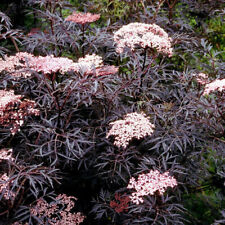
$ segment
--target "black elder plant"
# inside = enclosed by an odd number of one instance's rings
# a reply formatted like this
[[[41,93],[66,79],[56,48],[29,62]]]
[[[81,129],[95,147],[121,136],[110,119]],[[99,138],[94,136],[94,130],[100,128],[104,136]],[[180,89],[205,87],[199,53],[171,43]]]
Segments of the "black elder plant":
[[[17,224],[182,224],[218,223],[222,220],[219,212],[224,208],[224,114],[224,65],[222,61],[222,53],[216,51],[203,37],[196,33],[188,19],[192,12],[184,1],[160,1],[158,5],[149,0],[130,4],[130,8],[136,15],[132,18],[112,24],[108,21],[105,27],[93,25],[100,18],[98,12],[78,12],[65,2],[41,0],[28,2],[36,8],[35,13],[40,16],[40,27],[30,32],[23,42],[23,51],[6,56],[0,62],[1,83],[0,88],[0,125],[1,133],[0,144],[1,176],[0,180],[1,204],[1,217],[6,223]],[[210,204],[210,219],[200,218],[207,210],[201,212],[196,216],[192,208],[199,205],[194,201],[190,202],[193,196],[198,200],[197,195],[203,191],[209,195],[202,195],[205,199],[215,191],[214,198],[220,199],[217,208]],[[182,14],[183,3],[189,14]],[[64,9],[68,10],[69,15],[64,14]],[[73,209],[75,199],[77,203]]]

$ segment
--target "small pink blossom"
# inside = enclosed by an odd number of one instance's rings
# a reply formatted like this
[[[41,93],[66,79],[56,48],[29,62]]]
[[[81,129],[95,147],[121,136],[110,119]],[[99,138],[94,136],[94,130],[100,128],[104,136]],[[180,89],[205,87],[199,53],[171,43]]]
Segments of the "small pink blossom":
[[[223,79],[221,80],[217,79],[207,84],[206,85],[204,90],[203,95],[209,94],[214,91],[218,91],[223,92],[225,89],[225,79]]]
[[[9,184],[10,184],[8,175],[5,173],[1,175],[0,178],[0,192],[1,194],[4,193],[3,196],[6,200],[14,200],[16,196],[16,193],[10,190]]]
[[[23,100],[21,95],[15,95],[13,90],[10,91],[0,90],[0,125],[5,126],[9,126],[12,134],[14,135],[19,129],[23,124],[26,117],[30,115],[39,115],[39,110],[34,108],[35,106],[35,102],[27,99]]]
[[[103,62],[102,57],[99,56],[95,54],[91,54],[93,55],[87,55],[83,58],[79,58],[77,63],[74,65],[73,70],[77,72],[82,71],[85,75],[89,75],[94,74],[97,76],[100,76],[114,74],[118,72],[118,68],[114,66],[108,66],[103,64]]]
[[[12,156],[12,149],[8,149],[4,148],[0,150],[0,162],[2,162],[2,160],[9,160],[14,161],[14,158]]]
[[[173,187],[177,186],[177,182],[175,178],[168,175],[170,173],[166,172],[160,175],[160,171],[154,170],[156,171],[150,170],[150,172],[146,174],[142,174],[138,176],[138,180],[136,181],[133,177],[131,178],[127,187],[129,189],[135,189],[136,191],[131,194],[130,198],[132,202],[138,205],[144,201],[143,196],[149,195],[153,195],[158,191],[161,196],[165,191],[166,191],[167,187]]]
[[[65,20],[67,21],[71,21],[82,25],[89,23],[95,22],[96,21],[100,18],[100,14],[83,13],[79,13],[74,11],[72,14],[73,15],[68,16]]]
[[[200,72],[202,73],[200,73],[196,75],[196,79],[199,84],[204,85],[208,83],[209,82],[209,78],[207,74]]]
[[[91,54],[93,55],[87,55],[83,58],[79,58],[78,61],[77,65],[78,67],[87,71],[88,70],[92,70],[94,68],[98,68],[103,66],[103,62],[102,57],[99,56],[95,54]]]
[[[158,53],[160,53],[168,55],[169,57],[172,56],[171,38],[168,37],[168,35],[162,28],[155,24],[147,24],[135,22],[136,23],[131,23],[127,25],[125,25],[116,32],[115,32],[114,36],[114,40],[117,44],[117,46],[116,50],[118,53],[122,53],[127,46],[131,51],[134,51],[136,47],[156,49]]]
[[[137,140],[144,138],[144,137],[152,134],[154,130],[155,126],[149,122],[149,119],[145,117],[146,116],[142,113],[138,113],[134,112],[136,113],[130,113],[125,116],[123,120],[118,120],[114,122],[113,122],[109,124],[113,126],[107,134],[106,138],[109,138],[110,136],[114,136],[115,140],[114,141],[114,145],[118,146],[116,147],[121,147],[126,148],[131,140],[134,139],[139,139]]]

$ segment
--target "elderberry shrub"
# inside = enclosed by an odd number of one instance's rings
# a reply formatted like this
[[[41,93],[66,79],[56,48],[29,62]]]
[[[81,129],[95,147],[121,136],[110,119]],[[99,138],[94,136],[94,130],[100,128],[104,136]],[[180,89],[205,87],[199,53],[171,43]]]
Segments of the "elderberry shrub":
[[[0,210],[1,220],[8,224],[176,224],[217,224],[223,221],[225,169],[224,165],[225,111],[224,107],[225,95],[225,85],[223,53],[217,50],[215,43],[211,43],[203,29],[207,24],[207,20],[215,16],[219,18],[224,13],[219,5],[206,1],[132,1],[123,1],[125,16],[122,12],[118,18],[99,10],[88,1],[82,4],[76,1],[27,0],[27,9],[33,16],[35,23],[33,28],[28,32],[24,28],[24,34],[19,36],[21,43],[18,47],[13,37],[17,35],[10,27],[10,20],[5,14],[1,13],[0,37],[11,37],[13,45],[20,52],[0,53],[4,56],[0,61],[0,148],[1,174],[0,183],[1,201]],[[120,9],[117,1],[112,1],[105,9],[115,11]],[[197,22],[203,16],[205,25],[201,27]],[[210,205],[204,204],[207,198],[212,200]],[[202,7],[198,13],[194,3]],[[101,0],[99,5],[109,2]],[[210,217],[206,218],[206,213],[210,213]]]

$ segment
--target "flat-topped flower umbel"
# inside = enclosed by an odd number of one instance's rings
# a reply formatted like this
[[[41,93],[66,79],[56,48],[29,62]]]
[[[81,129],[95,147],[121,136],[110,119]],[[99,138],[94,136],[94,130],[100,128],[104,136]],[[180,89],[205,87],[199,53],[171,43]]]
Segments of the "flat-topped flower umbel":
[[[0,59],[0,73],[4,71],[8,73],[12,76],[17,77],[24,77],[26,78],[32,75],[31,74],[26,68],[27,68],[26,65],[27,60],[34,56],[33,55],[29,53],[25,52],[19,52],[15,54],[17,55],[11,56],[4,56],[4,59]]]
[[[131,140],[134,139],[141,139],[152,134],[154,130],[155,126],[149,122],[148,117],[147,119],[143,113],[138,113],[134,112],[136,113],[130,113],[125,116],[123,120],[118,120],[109,124],[113,126],[112,127],[106,137],[109,138],[110,136],[114,136],[115,140],[114,139],[114,144],[118,147],[122,147],[126,148]]]
[[[37,72],[41,72],[45,74],[49,74],[57,72],[65,73],[66,72],[72,68],[74,64],[73,61],[65,57],[54,57],[53,55],[47,56],[35,56],[32,54],[25,52],[20,52],[13,56],[6,56],[5,59],[6,60],[0,59],[0,72],[4,71],[9,72],[12,76],[17,77],[26,77],[31,76],[32,73],[29,69],[33,70]]]
[[[162,28],[155,24],[147,24],[135,22],[136,23],[131,23],[120,28],[114,35],[114,40],[117,44],[116,52],[120,53],[124,52],[124,51],[126,47],[130,49],[132,51],[134,51],[136,47],[147,48],[155,49],[158,53],[160,53],[170,56],[168,57],[172,56],[171,37],[170,39],[168,35]]]
[[[6,57],[5,61],[0,59],[0,72],[4,71],[15,77],[26,77],[31,76],[32,70],[40,73],[47,74],[53,74],[58,72],[64,74],[70,71],[78,72],[82,70],[84,73],[89,75],[94,74],[100,76],[114,74],[118,72],[118,68],[112,65],[104,65],[102,57],[95,54],[89,55],[85,55],[85,57],[78,59],[78,62],[74,62],[74,61],[68,58],[64,57],[54,57],[53,55],[41,56],[35,56],[32,54],[24,52],[19,52],[14,56]]]
[[[203,95],[205,95],[215,91],[225,92],[225,79],[217,79],[213,81],[207,84],[206,84]]]
[[[53,225],[78,225],[84,221],[85,217],[79,212],[71,212],[73,209],[75,205],[74,201],[78,200],[76,198],[72,196],[68,196],[65,194],[61,194],[57,196],[55,201],[50,203],[46,202],[43,198],[38,199],[36,205],[30,209],[31,214],[38,218],[43,223],[45,219],[48,220],[48,224]]]
[[[127,187],[129,189],[135,189],[136,191],[137,192],[133,192],[130,198],[132,202],[138,205],[138,204],[143,203],[143,196],[149,195],[153,195],[158,191],[161,196],[165,191],[166,191],[167,187],[173,187],[177,186],[177,182],[175,178],[171,176],[170,177],[168,172],[166,172],[162,174],[157,170],[150,170],[150,172],[146,174],[143,174],[139,175],[137,182],[133,177],[131,178]]]
[[[95,22],[96,21],[100,18],[100,14],[83,13],[79,13],[75,11],[72,13],[73,14],[69,16],[64,20],[73,22],[83,25],[89,23]]]

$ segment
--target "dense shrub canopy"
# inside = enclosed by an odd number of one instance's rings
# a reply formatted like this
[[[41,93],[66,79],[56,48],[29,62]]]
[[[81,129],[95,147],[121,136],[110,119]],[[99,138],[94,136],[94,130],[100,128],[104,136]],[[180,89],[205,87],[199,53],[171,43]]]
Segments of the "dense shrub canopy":
[[[18,4],[14,1],[0,3],[0,155],[0,221],[4,224],[92,224],[160,224],[164,225],[193,224],[221,224],[225,222],[224,210],[225,206],[225,79],[224,52],[225,48],[223,19],[225,6],[222,1],[192,0],[130,1],[126,0],[74,1],[57,0],[23,0]],[[17,21],[18,16],[24,19]]]

